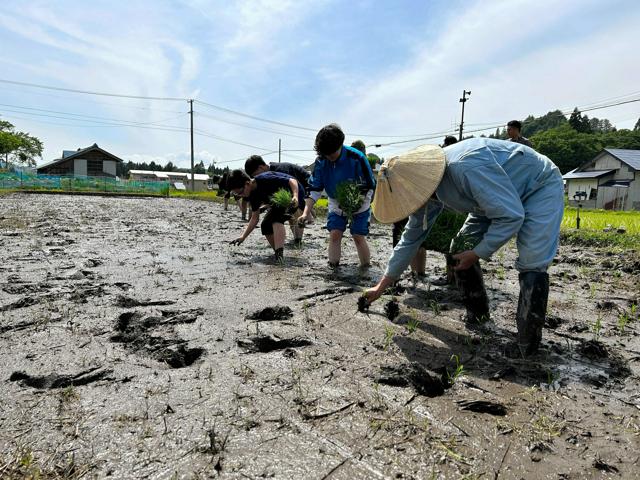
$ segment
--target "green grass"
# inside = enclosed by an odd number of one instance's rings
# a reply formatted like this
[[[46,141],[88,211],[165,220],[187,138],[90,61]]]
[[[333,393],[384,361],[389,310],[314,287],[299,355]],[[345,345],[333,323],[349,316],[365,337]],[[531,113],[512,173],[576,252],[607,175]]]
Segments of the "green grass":
[[[584,210],[580,209],[580,229],[576,230],[576,207],[566,207],[561,227],[561,243],[581,246],[600,247],[611,247],[623,249],[640,249],[640,212],[632,211]],[[627,233],[618,233],[614,230],[622,226]],[[612,232],[602,231],[609,226],[613,228]]]
[[[640,212],[636,211],[619,211],[597,210],[586,210],[580,209],[580,228],[586,230],[597,230],[601,231],[605,228],[609,226],[614,228],[625,227],[627,234],[640,234]],[[566,207],[562,223],[562,230],[575,229],[576,225],[576,221],[577,209],[573,207]]]

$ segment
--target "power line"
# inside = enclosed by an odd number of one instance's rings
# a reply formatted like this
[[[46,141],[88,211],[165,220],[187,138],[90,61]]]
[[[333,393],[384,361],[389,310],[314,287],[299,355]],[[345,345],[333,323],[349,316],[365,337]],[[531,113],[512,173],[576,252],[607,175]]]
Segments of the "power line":
[[[105,122],[88,119],[79,119],[69,118],[68,116],[52,115],[40,113],[34,113],[7,109],[3,109],[6,111],[23,115],[27,115],[41,117],[56,118],[71,121],[77,121],[92,122],[92,124],[67,124],[67,126],[86,127],[99,127],[103,126],[114,127],[122,127],[143,128],[160,130],[173,131],[187,132],[188,129],[170,125],[162,126],[145,126],[148,125],[154,125],[154,123],[147,123],[143,122],[137,123],[121,123]]]
[[[185,98],[169,97],[161,97],[145,96],[120,94],[92,91],[49,86],[24,82],[13,81],[4,79],[0,79],[0,83],[4,83],[25,86],[50,90],[63,91],[92,95],[125,98],[164,101],[189,101]]]
[[[304,136],[299,135],[266,128],[258,127],[223,119],[209,115],[197,112],[195,112],[197,116],[207,118],[224,123],[234,125],[265,132],[278,134],[279,135],[288,136],[303,139],[310,140],[314,139],[312,137]]]
[[[640,98],[633,99],[587,108],[575,107],[582,113],[588,111],[592,111],[636,102],[640,101]],[[401,141],[373,144],[367,146],[382,147],[407,143],[411,143],[424,140],[430,140],[439,137],[437,136],[433,136],[431,137],[423,137]],[[473,130],[466,130],[465,133],[475,133],[490,130],[504,126],[504,122],[500,122],[487,127]],[[558,113],[564,116],[571,114],[574,111],[570,111],[562,112]],[[523,124],[528,122],[524,121]]]
[[[195,103],[214,109],[222,111],[243,117],[267,123],[269,123],[287,127],[306,131],[317,132],[318,129],[316,129],[300,126],[277,121],[264,118],[244,113],[234,110],[209,103],[199,100],[195,100]]]
[[[126,120],[114,119],[107,118],[96,116],[80,114],[75,113],[29,107],[25,107],[16,105],[4,104],[0,103],[0,106],[43,112],[60,114],[78,117],[83,117],[89,120],[86,121],[93,121],[90,119],[96,119],[106,121],[124,123],[130,124],[155,125],[161,124],[161,123],[186,116],[189,113],[181,113],[177,116],[174,116],[166,119],[153,122],[134,122]],[[74,118],[69,120],[75,120]]]
[[[148,107],[133,105],[128,105],[120,103],[108,102],[102,102],[91,99],[84,98],[76,96],[67,96],[57,95],[47,92],[41,92],[29,91],[28,94],[41,96],[49,98],[61,99],[67,102],[71,101],[78,102],[87,102],[93,105],[104,105],[112,107],[142,110],[170,113],[181,113],[181,111],[165,109]],[[9,87],[2,90],[6,91],[22,93],[28,93],[24,90],[18,89],[13,89]]]

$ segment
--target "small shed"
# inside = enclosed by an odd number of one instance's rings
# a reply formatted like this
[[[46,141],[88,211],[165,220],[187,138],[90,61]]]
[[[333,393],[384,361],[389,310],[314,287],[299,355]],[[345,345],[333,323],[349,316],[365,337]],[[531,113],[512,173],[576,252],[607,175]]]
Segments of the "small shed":
[[[618,149],[612,149],[606,148],[593,159],[562,176],[567,183],[568,200],[570,205],[576,205],[580,203],[583,207],[588,208],[615,210],[640,210],[640,150]]]
[[[94,143],[92,146],[83,149],[71,150],[64,150],[61,157],[37,167],[37,174],[69,176],[75,176],[108,177],[115,178],[117,174],[118,164],[122,164],[123,160],[116,156],[104,150]]]

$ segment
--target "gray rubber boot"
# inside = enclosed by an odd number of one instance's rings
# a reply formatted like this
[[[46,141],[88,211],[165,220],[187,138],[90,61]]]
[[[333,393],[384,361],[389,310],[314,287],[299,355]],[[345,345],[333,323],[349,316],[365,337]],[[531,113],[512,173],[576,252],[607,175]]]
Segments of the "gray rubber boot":
[[[516,317],[517,327],[517,342],[522,356],[527,356],[536,352],[541,342],[544,323],[546,314],[549,289],[549,277],[547,273],[539,272],[524,272],[519,274],[520,292],[518,306]]]
[[[467,322],[474,323],[480,323],[490,319],[489,310],[489,304],[483,280],[482,270],[478,261],[466,270],[454,271],[456,283],[463,297],[463,302],[467,310]]]

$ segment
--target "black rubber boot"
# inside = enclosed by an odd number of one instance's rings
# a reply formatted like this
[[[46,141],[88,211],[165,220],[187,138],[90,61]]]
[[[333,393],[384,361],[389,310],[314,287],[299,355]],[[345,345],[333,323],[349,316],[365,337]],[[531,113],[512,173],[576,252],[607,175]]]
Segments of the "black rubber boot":
[[[467,310],[467,322],[472,323],[480,323],[490,319],[489,310],[489,304],[483,280],[482,271],[479,262],[475,262],[470,268],[463,270],[455,271],[455,277],[456,283],[463,297],[463,302]]]
[[[542,339],[542,331],[545,319],[549,290],[549,277],[547,273],[539,272],[524,272],[519,274],[520,292],[516,318],[518,334],[517,335],[517,342],[522,356],[532,355],[537,351]]]

